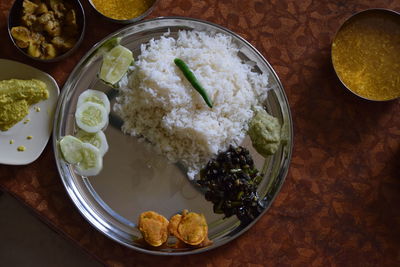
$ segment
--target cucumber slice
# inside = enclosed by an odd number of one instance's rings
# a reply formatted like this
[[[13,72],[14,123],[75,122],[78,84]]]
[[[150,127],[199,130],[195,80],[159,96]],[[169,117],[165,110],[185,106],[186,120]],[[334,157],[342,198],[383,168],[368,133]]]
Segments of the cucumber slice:
[[[103,163],[101,154],[98,148],[97,148],[91,144],[87,143],[83,143],[80,152],[82,156],[82,159],[76,166],[77,173],[83,176],[94,176],[100,173]]]
[[[103,60],[99,75],[100,79],[107,84],[116,85],[126,73],[129,67],[133,61],[133,57],[132,52],[128,49],[120,45],[117,45],[108,52],[103,56]]]
[[[102,92],[97,90],[88,89],[81,93],[81,94],[78,99],[77,106],[78,107],[82,105],[83,103],[88,102],[96,103],[101,105],[105,107],[108,114],[109,112],[110,114],[110,102],[106,94]]]
[[[96,54],[100,54],[103,55],[119,44],[122,38],[120,37],[115,37],[108,40],[100,46],[97,50]]]
[[[95,103],[90,102],[86,102],[81,105],[77,109],[75,113],[75,117],[78,127],[89,133],[94,133],[99,131],[105,127],[108,121],[108,114],[106,110],[102,105]]]
[[[69,135],[67,135],[62,138],[59,142],[60,147],[62,154],[64,158],[68,163],[75,164],[81,161],[82,161],[82,156],[80,152],[81,148],[82,148],[83,142],[73,136]]]
[[[102,156],[107,152],[109,147],[107,142],[106,137],[103,131],[100,131],[96,133],[88,133],[83,130],[79,129],[77,133],[76,132],[76,137],[80,140],[85,143],[89,143],[93,145],[98,148]]]

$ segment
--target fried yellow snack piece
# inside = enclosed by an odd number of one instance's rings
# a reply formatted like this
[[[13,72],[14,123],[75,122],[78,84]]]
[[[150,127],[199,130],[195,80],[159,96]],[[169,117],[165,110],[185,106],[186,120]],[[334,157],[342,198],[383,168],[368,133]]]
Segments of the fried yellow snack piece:
[[[208,228],[206,220],[203,214],[200,214],[184,210],[181,215],[174,215],[170,220],[170,224],[168,228],[169,232],[180,240],[187,244],[195,246],[202,244],[205,240],[209,241],[208,238]],[[206,241],[207,245],[210,243]]]
[[[170,219],[168,227],[168,232],[172,235],[177,237],[179,235],[177,231],[178,229],[179,224],[182,218],[182,215],[178,214],[177,214],[170,218]]]
[[[142,234],[145,241],[152,246],[156,247],[160,246],[167,241],[168,237],[168,226],[169,222],[165,217],[155,212],[151,211],[147,211],[142,213],[139,218],[139,229]]]

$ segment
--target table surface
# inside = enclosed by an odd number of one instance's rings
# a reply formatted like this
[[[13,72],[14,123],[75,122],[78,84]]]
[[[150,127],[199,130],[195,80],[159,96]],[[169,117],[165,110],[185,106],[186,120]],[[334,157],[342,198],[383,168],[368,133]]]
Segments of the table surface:
[[[88,224],[73,205],[63,187],[57,171],[50,141],[39,159],[27,166],[12,166],[0,165],[0,187],[15,196],[33,210],[49,225],[103,263],[113,266],[162,264],[168,266],[185,264],[215,266],[261,266],[265,264],[272,266],[319,266],[323,265],[338,266],[395,266],[400,264],[400,115],[400,101],[377,103],[361,100],[344,90],[334,73],[330,59],[330,44],[337,29],[346,18],[357,11],[375,7],[390,8],[400,12],[400,1],[392,0],[347,0],[292,1],[282,0],[160,0],[159,4],[150,17],[179,15],[207,20],[229,28],[248,40],[268,59],[281,79],[290,103],[294,123],[295,143],[290,171],[280,193],[267,213],[247,232],[232,242],[212,251],[197,255],[177,257],[150,256],[133,251],[108,239]],[[74,55],[58,63],[37,63],[20,54],[13,46],[8,36],[6,21],[13,0],[0,0],[0,58],[11,59],[31,65],[49,73],[56,79],[61,88],[75,65],[93,45],[107,35],[124,26],[107,22],[93,11],[86,0],[82,1],[87,17],[87,28],[86,37],[79,49]]]

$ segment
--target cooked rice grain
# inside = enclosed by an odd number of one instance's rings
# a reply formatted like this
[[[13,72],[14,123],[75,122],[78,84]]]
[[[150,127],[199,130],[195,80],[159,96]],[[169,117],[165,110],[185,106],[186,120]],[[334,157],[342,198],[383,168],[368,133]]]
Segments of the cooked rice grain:
[[[141,46],[141,54],[136,62],[129,76],[121,81],[120,93],[115,104],[114,109],[124,122],[122,129],[125,133],[145,139],[151,143],[159,153],[163,154],[172,162],[182,162],[188,169],[188,176],[192,179],[207,162],[220,151],[226,150],[229,145],[239,145],[245,137],[249,121],[253,115],[252,107],[259,106],[267,97],[268,78],[266,74],[261,75],[251,71],[251,66],[242,62],[238,55],[238,48],[227,35],[192,31],[180,31],[177,39],[168,36],[164,36],[157,40],[152,40],[147,44]],[[208,107],[198,92],[194,89],[174,63],[174,58],[180,58],[187,63],[212,100],[213,108]]]

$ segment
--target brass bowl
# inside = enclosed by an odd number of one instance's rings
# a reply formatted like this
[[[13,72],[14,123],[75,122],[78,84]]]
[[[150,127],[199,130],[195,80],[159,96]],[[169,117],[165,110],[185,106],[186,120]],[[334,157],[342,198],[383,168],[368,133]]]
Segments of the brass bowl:
[[[364,10],[354,14],[348,18],[346,20],[340,27],[336,33],[333,39],[331,49],[331,61],[336,74],[342,84],[346,88],[352,93],[360,98],[372,101],[389,101],[394,99],[398,99],[400,96],[400,92],[398,96],[387,99],[381,99],[369,98],[365,95],[356,92],[354,85],[352,89],[352,86],[347,82],[350,80],[345,81],[339,70],[334,58],[335,58],[335,51],[334,46],[337,39],[342,30],[352,24],[356,21],[361,19],[366,20],[375,18],[373,17],[378,15],[384,17],[393,19],[398,25],[400,30],[400,13],[392,10],[386,9],[374,8],[376,9],[370,9]],[[349,46],[349,49],[353,47]],[[400,50],[400,45],[398,49]]]
[[[136,22],[141,20],[149,15],[154,9],[157,4],[158,4],[159,0],[154,0],[154,1],[151,7],[150,7],[144,12],[140,15],[132,18],[131,19],[123,20],[115,19],[107,16],[99,11],[94,4],[92,0],[90,0],[88,1],[95,11],[102,17],[107,20],[111,22],[123,24],[128,24]]]

